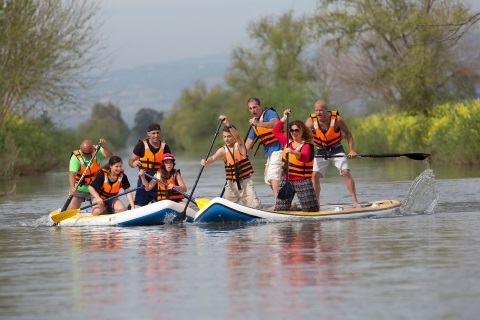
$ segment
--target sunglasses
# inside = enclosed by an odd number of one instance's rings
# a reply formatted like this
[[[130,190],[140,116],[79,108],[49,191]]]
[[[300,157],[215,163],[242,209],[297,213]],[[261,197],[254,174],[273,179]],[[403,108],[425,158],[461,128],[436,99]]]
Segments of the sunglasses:
[[[87,153],[83,152],[81,153],[85,156],[89,156],[93,153],[91,152]]]
[[[290,129],[291,134],[292,133],[296,133],[300,132],[300,129]]]

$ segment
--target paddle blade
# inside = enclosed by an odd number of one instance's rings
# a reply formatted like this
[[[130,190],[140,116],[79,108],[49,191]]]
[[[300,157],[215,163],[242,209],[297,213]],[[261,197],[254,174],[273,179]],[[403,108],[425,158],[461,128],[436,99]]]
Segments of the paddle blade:
[[[279,199],[284,200],[288,199],[293,198],[294,192],[293,186],[292,186],[290,182],[286,181],[286,182],[281,188],[279,191],[278,196]]]
[[[173,224],[182,222],[186,220],[186,207],[182,212],[177,215],[172,221]]]
[[[424,160],[430,156],[430,154],[420,153],[408,153],[403,155],[407,157],[407,158],[415,160]]]
[[[74,216],[79,212],[80,212],[80,209],[70,209],[72,210],[68,210],[60,212],[56,210],[51,212],[50,215],[50,217],[54,223],[58,223],[64,220]]]
[[[197,198],[196,197],[195,202],[200,210],[202,208],[210,202],[210,199],[204,198]]]

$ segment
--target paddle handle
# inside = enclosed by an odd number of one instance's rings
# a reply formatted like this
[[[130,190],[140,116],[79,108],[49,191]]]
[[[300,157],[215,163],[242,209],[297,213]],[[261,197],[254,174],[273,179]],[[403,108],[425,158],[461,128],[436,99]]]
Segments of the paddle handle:
[[[205,167],[206,166],[202,165],[200,170],[189,197],[185,206],[184,210],[175,217],[172,221],[172,223],[177,223],[185,220],[186,218],[186,212],[187,208],[195,190],[202,173]],[[216,130],[215,134],[208,151],[206,156],[205,159],[209,159],[208,158],[215,142],[217,136],[218,136],[223,120],[220,120],[219,124]]]
[[[417,160],[423,160],[429,157],[430,155],[431,154],[419,153],[383,153],[381,154],[359,154],[356,156],[360,158],[363,157],[380,158],[399,157],[404,156],[410,159]],[[348,155],[317,155],[314,157],[319,158],[330,158],[343,157],[347,157]]]
[[[121,193],[114,196],[112,196],[103,200],[104,203],[108,201],[119,197],[143,188],[143,186],[142,186],[130,190],[126,192]],[[92,203],[92,204],[82,207],[78,210],[83,210],[91,207],[97,204],[98,203]]]

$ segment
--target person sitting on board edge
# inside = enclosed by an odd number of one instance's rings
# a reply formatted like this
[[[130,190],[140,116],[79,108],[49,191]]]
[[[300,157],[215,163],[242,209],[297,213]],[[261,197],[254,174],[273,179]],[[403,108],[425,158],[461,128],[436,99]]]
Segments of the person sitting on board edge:
[[[273,133],[284,147],[282,157],[282,164],[286,173],[287,168],[286,163],[287,155],[289,160],[288,171],[288,180],[287,182],[285,172],[279,186],[280,192],[286,183],[290,183],[293,188],[288,194],[286,199],[277,198],[275,205],[275,211],[286,211],[290,209],[293,198],[296,193],[303,212],[315,212],[319,211],[319,206],[312,183],[312,178],[314,153],[313,136],[311,130],[307,128],[303,121],[297,120],[290,122],[287,129],[288,141],[282,129],[287,117],[292,111],[288,109],[284,111],[284,115],[281,120],[277,123],[273,129]]]
[[[94,175],[100,168],[101,156],[108,158],[114,155],[106,143],[105,139],[100,139],[98,144],[100,147],[96,153],[95,159],[92,159],[92,154],[98,146],[93,144],[91,140],[84,140],[81,144],[78,150],[74,150],[72,153],[69,164],[69,176],[70,194],[73,195],[72,199],[67,208],[68,210],[80,208],[81,204],[85,201],[91,201],[92,198],[89,192],[88,187],[93,180]],[[76,185],[85,171],[85,175],[80,185],[76,186]]]
[[[264,155],[267,159],[264,175],[264,179],[266,184],[270,185],[274,196],[274,201],[276,200],[278,193],[279,182],[281,178],[282,170],[281,164],[282,160],[282,146],[272,133],[273,128],[280,118],[276,111],[272,108],[263,108],[259,99],[254,97],[248,99],[247,104],[249,111],[253,116],[249,121],[251,128],[249,131],[245,145],[248,151],[252,148],[257,137],[259,138],[264,148]]]
[[[181,176],[180,169],[175,169],[175,158],[173,154],[169,153],[165,153],[162,157],[160,167],[155,174],[154,177],[168,184],[167,186],[153,179],[147,181],[144,168],[139,170],[139,176],[146,191],[151,191],[156,185],[157,189],[157,201],[164,200],[170,200],[176,202],[182,202],[184,195],[172,189],[174,188],[185,193],[187,188]]]
[[[339,115],[338,111],[329,111],[326,102],[322,100],[317,100],[314,105],[315,112],[305,121],[306,126],[310,128],[314,134],[314,142],[316,146],[316,150],[312,180],[317,198],[320,204],[320,178],[325,177],[329,163],[332,161],[344,178],[347,188],[352,198],[353,206],[357,207],[359,204],[356,193],[355,183],[350,171],[344,149],[341,142],[343,132],[349,145],[349,151],[348,158],[356,158],[357,154],[354,148],[354,141],[353,136],[343,118]],[[332,155],[343,155],[344,157],[327,157]]]
[[[225,145],[218,149],[216,153],[206,159],[201,159],[201,166],[212,164],[221,157],[224,161],[225,165],[226,179],[225,190],[223,198],[236,203],[241,201],[245,206],[258,209],[262,209],[262,205],[257,195],[251,176],[254,171],[247,154],[247,150],[243,138],[240,137],[234,125],[230,125],[226,116],[222,115],[218,119],[224,123],[223,134],[223,138]]]
[[[161,129],[159,123],[152,123],[148,126],[147,133],[148,139],[139,140],[139,141],[135,146],[128,162],[129,166],[133,168],[138,167],[139,169],[143,167],[149,174],[153,175],[159,168],[163,154],[172,152],[166,142],[160,140]],[[157,193],[157,189],[155,185],[152,191],[147,191],[141,188],[136,191],[134,203],[136,207],[144,206],[155,200],[156,202]],[[139,176],[137,183],[137,187],[142,187],[142,180]],[[150,181],[151,179],[147,177],[146,180]]]
[[[96,204],[93,206],[91,211],[92,215],[109,214],[127,211],[121,200],[118,198],[111,199],[106,202],[104,200],[118,194],[121,187],[126,192],[130,191],[130,184],[127,176],[122,168],[122,159],[118,156],[112,156],[109,161],[102,169],[97,172],[93,181],[88,188],[90,193],[94,198]],[[131,193],[126,194],[130,206],[134,205],[133,197]]]

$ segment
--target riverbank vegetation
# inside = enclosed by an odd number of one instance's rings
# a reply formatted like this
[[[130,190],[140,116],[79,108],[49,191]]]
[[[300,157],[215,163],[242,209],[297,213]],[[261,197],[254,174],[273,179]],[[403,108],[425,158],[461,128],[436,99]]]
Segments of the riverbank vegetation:
[[[193,139],[178,135],[172,138],[175,149],[199,151],[207,148],[209,139],[197,139],[205,136],[207,126],[213,134],[219,112],[228,116],[241,132],[247,134],[249,114],[246,102],[250,96],[258,97],[265,107],[273,107],[281,114],[285,108],[293,109],[292,118],[304,120],[314,111],[313,104],[318,99],[327,100],[330,110],[338,110],[346,119],[355,138],[356,150],[363,153],[398,152],[402,153],[415,152],[432,153],[432,160],[471,164],[480,162],[480,148],[473,141],[478,138],[479,100],[475,100],[480,84],[480,43],[473,29],[467,30],[476,16],[467,5],[453,1],[413,1],[405,0],[392,2],[360,0],[336,2],[318,0],[319,10],[311,16],[296,17],[290,12],[278,17],[267,17],[251,22],[248,30],[250,39],[247,45],[234,49],[224,87],[207,88],[200,82],[192,88],[185,89],[164,122],[168,132],[178,132],[179,118],[184,129]]]
[[[243,136],[247,134],[249,114],[246,103],[250,96],[258,97],[265,107],[274,107],[280,115],[286,107],[292,109],[292,118],[304,120],[313,112],[313,104],[318,99],[327,100],[330,110],[338,110],[346,119],[355,139],[357,152],[366,153],[399,152],[416,152],[431,153],[433,161],[453,162],[459,164],[479,164],[480,148],[476,142],[479,136],[480,102],[476,99],[480,82],[480,43],[474,29],[475,15],[467,4],[453,0],[437,1],[401,0],[389,1],[350,0],[338,2],[326,0],[318,0],[318,10],[308,15],[296,17],[291,11],[275,17],[269,16],[252,21],[248,29],[249,41],[231,52],[231,64],[224,78],[224,84],[210,87],[198,80],[192,88],[185,88],[168,114],[141,108],[135,120],[134,132],[141,133],[148,118],[161,120],[162,138],[167,140],[173,150],[198,152],[207,150],[221,114],[227,115]],[[96,104],[92,110],[91,118],[75,129],[64,129],[55,124],[49,115],[59,110],[78,107],[78,98],[87,82],[84,76],[98,61],[98,30],[89,27],[95,20],[96,8],[93,1],[16,0],[6,2],[0,9],[0,47],[1,51],[0,90],[4,99],[0,111],[0,160],[3,165],[0,178],[66,168],[71,151],[84,139],[106,138],[113,150],[125,146],[129,130],[116,106]],[[223,142],[217,139],[217,146]]]

